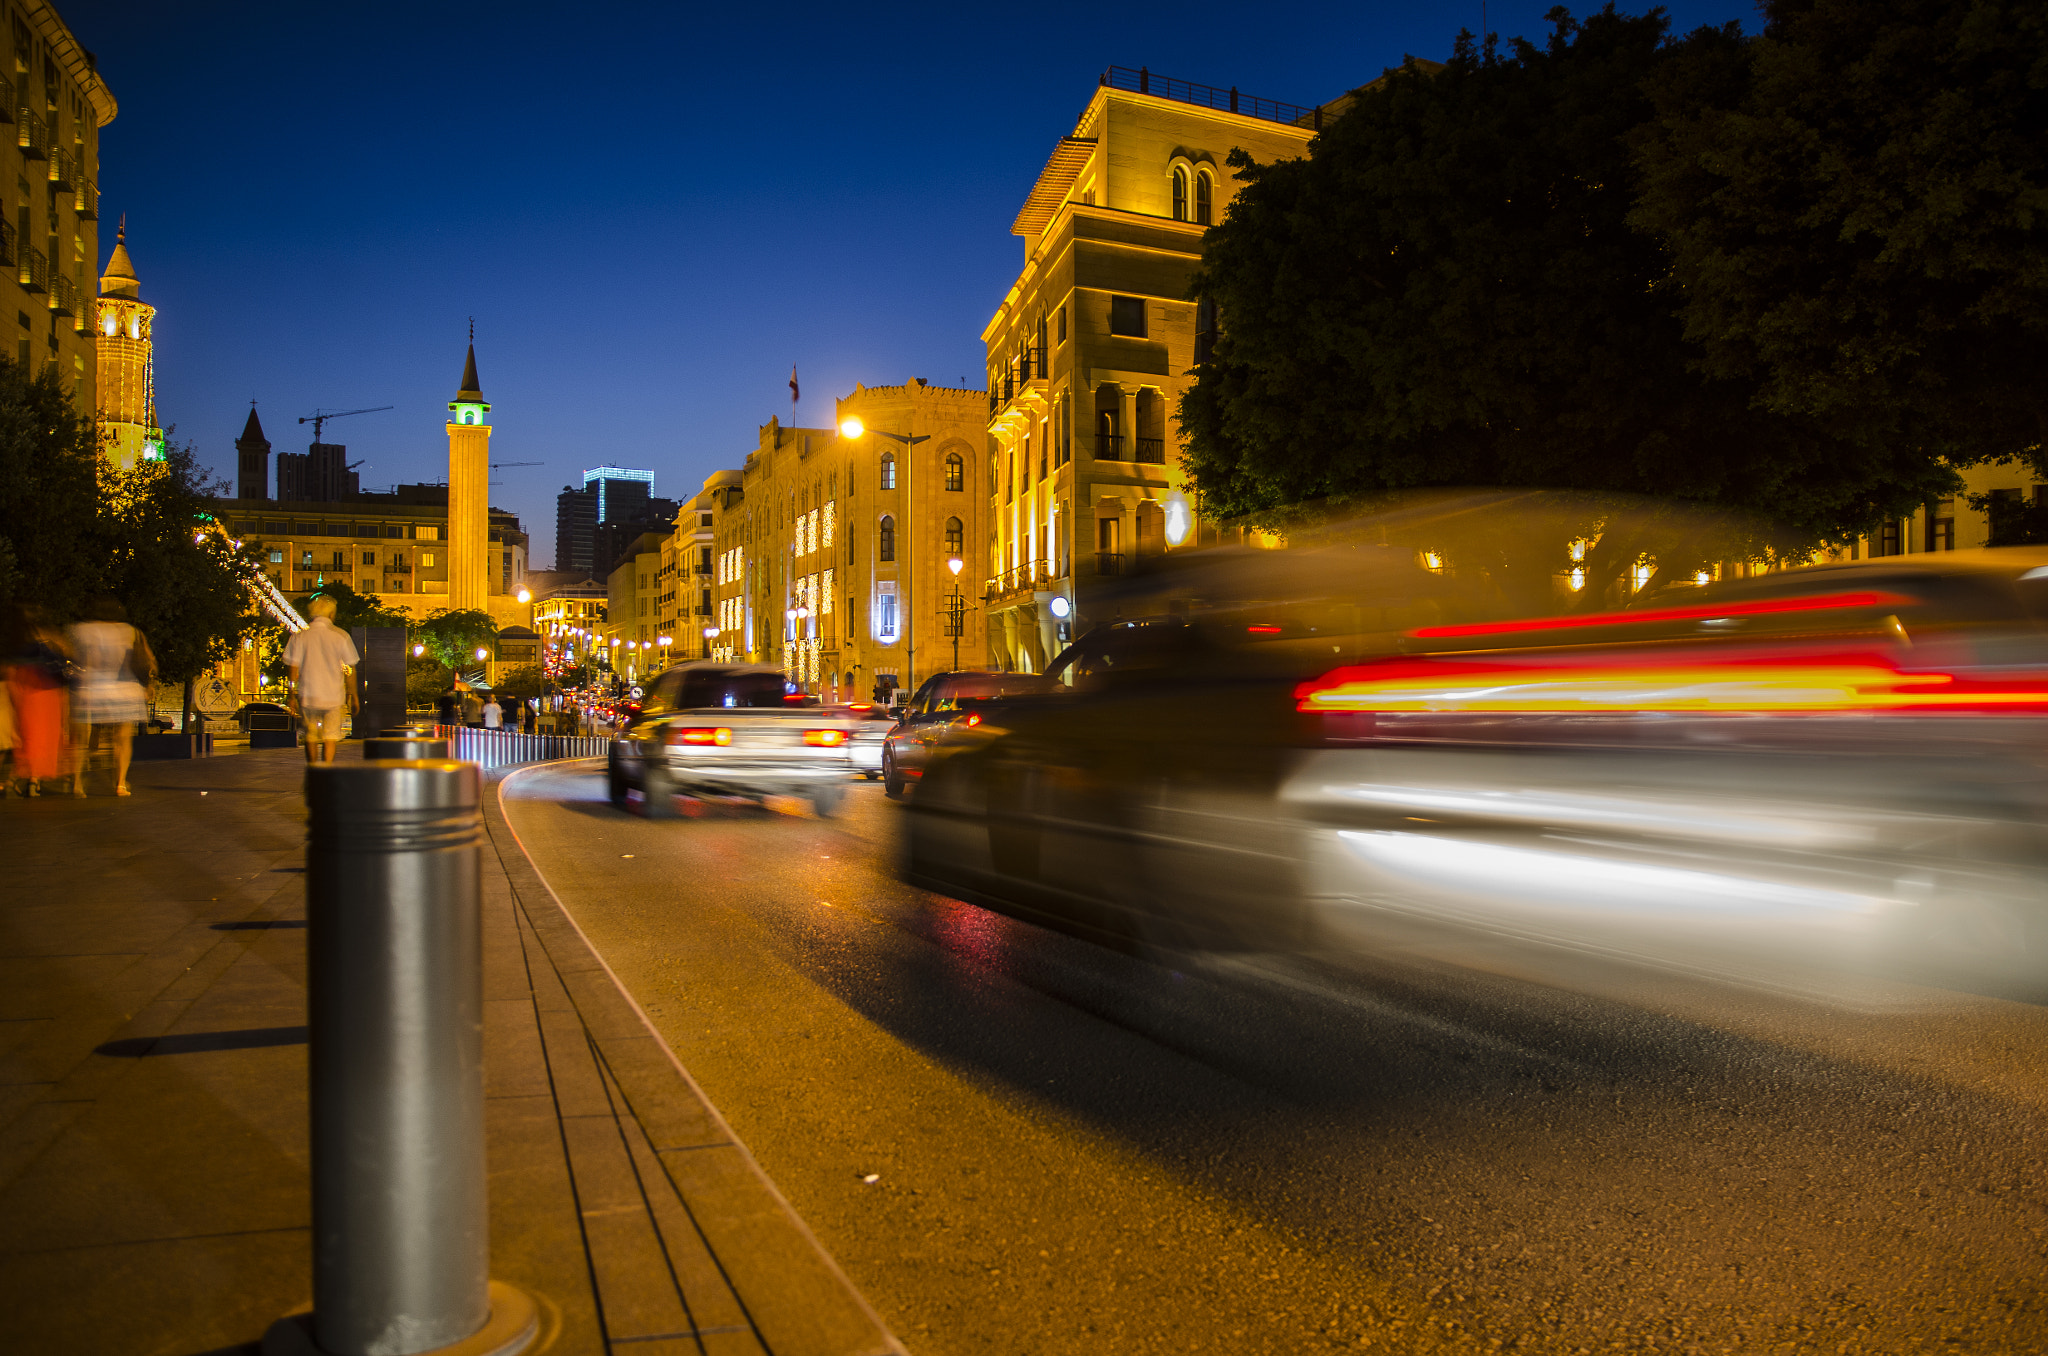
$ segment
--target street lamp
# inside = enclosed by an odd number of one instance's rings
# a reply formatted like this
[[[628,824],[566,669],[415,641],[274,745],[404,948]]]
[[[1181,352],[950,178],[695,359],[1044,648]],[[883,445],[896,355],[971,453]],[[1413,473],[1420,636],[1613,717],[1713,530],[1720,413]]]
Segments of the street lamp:
[[[913,566],[918,558],[913,545],[915,534],[912,499],[914,482],[912,453],[916,445],[929,440],[930,435],[901,434],[879,429],[868,429],[859,417],[850,415],[841,422],[839,431],[846,439],[857,440],[869,432],[897,443],[904,448],[903,512],[904,528],[898,539],[913,555],[904,565]],[[914,582],[914,568],[906,568],[902,573],[903,586],[902,613],[907,691],[916,689],[914,623],[915,611],[910,585]]]
[[[946,561],[947,567],[953,578],[954,588],[948,611],[948,630],[953,640],[953,658],[952,671],[957,672],[959,668],[959,646],[960,636],[964,628],[964,601],[960,595],[958,580],[965,561],[959,556],[952,556]]]

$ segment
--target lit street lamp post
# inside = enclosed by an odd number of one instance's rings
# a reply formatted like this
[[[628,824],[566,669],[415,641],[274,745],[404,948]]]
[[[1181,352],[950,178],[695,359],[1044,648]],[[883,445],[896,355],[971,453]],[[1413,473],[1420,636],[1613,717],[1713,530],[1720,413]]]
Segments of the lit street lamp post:
[[[959,668],[959,649],[960,637],[964,628],[964,601],[959,590],[958,578],[964,564],[963,558],[955,556],[947,559],[947,567],[953,576],[954,586],[948,609],[948,630],[953,642],[953,656],[952,671],[957,672]]]
[[[902,572],[904,589],[901,612],[905,650],[906,691],[916,691],[914,624],[911,587],[917,555],[914,543],[918,537],[913,514],[914,461],[912,453],[916,445],[929,440],[931,435],[900,434],[878,429],[869,430],[857,416],[850,416],[839,425],[841,434],[850,439],[858,439],[868,432],[892,440],[904,448],[903,512],[904,530],[898,537],[901,547],[911,553]]]

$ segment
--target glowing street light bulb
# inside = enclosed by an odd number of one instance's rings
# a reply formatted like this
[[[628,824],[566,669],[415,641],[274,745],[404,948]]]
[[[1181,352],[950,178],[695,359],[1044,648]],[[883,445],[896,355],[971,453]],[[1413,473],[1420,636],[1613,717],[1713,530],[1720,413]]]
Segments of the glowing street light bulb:
[[[488,653],[487,649],[483,647],[478,647],[475,652],[475,657],[479,660],[483,660],[487,659]]]
[[[857,416],[849,416],[839,425],[841,434],[848,439],[857,439],[863,436],[865,429],[863,421]]]
[[[720,634],[719,628],[712,626],[707,626],[703,628],[703,635],[707,640],[715,638]]]
[[[529,603],[532,597],[530,590],[522,587],[516,594],[516,600],[522,604]]]
[[[412,652],[415,657],[419,657],[424,655],[426,647],[422,644],[415,644],[412,648]]]
[[[959,557],[950,557],[946,563],[949,570],[956,578],[960,573],[964,565],[964,560]]]

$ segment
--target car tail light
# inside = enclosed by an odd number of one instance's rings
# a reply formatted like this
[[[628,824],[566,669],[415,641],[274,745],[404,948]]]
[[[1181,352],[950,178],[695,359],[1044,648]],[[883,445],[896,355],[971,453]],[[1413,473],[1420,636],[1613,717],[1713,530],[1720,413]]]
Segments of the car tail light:
[[[1269,637],[1282,635],[1283,630],[1281,626],[1269,624],[1253,624],[1246,627],[1247,634]]]
[[[732,741],[732,730],[725,727],[678,727],[669,730],[666,742],[671,745],[728,746]]]
[[[847,735],[845,731],[837,729],[813,729],[804,731],[803,740],[806,745],[822,747],[838,747],[847,743]]]
[[[982,717],[978,713],[974,713],[967,716],[964,723],[969,727],[976,726],[982,722]]]

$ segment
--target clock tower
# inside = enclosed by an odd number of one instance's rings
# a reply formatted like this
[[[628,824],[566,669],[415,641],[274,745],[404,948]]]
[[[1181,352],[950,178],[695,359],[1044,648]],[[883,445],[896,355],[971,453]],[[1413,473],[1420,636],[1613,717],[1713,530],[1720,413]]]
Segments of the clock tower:
[[[490,426],[485,420],[492,407],[482,399],[475,361],[472,332],[460,389],[449,404],[448,545],[448,607],[453,610],[489,611],[489,524],[488,495]]]

